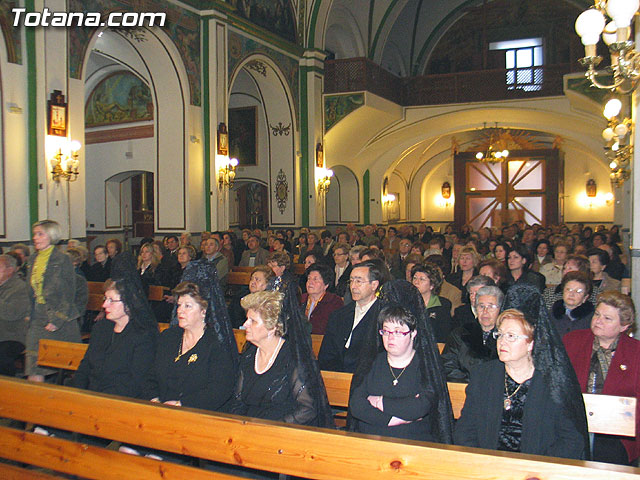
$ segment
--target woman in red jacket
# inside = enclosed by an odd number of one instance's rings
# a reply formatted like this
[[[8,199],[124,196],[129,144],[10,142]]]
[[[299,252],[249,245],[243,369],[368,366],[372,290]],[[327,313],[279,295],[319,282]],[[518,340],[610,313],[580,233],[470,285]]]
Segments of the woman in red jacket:
[[[600,295],[593,316],[590,329],[572,331],[563,337],[566,349],[575,370],[583,392],[610,395],[640,397],[640,341],[630,338],[635,316],[635,308],[631,298],[616,291],[607,291]],[[593,460],[618,464],[629,465],[640,456],[640,402],[636,412],[636,438],[596,434],[593,443]]]
[[[326,329],[330,313],[342,307],[343,305],[343,300],[335,294],[327,291],[334,281],[334,273],[331,268],[323,264],[315,263],[308,268],[305,273],[307,277],[306,287],[307,293],[303,294],[301,301],[305,314],[311,326],[311,333],[316,334],[324,334]]]

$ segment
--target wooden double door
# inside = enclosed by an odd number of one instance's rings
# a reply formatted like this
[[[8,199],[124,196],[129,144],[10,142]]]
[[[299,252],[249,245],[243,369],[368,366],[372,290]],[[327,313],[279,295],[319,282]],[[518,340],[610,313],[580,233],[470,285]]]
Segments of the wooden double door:
[[[563,191],[563,169],[561,156],[557,148],[547,150],[511,151],[507,161],[493,163],[477,161],[473,152],[457,152],[454,158],[454,184],[456,199],[454,210],[455,222],[460,225],[469,223],[475,231],[483,227],[500,227],[522,219],[528,224],[550,225],[561,221],[562,217],[560,197]]]

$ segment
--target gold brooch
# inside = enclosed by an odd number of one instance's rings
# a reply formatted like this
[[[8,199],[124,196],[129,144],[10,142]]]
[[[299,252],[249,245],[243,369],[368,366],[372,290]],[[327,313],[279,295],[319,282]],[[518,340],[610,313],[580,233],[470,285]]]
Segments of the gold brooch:
[[[197,354],[192,354],[189,358],[188,360],[188,364],[190,364],[197,361],[198,357]]]
[[[625,371],[627,370],[627,366],[623,364],[621,364],[620,367],[621,370]]]

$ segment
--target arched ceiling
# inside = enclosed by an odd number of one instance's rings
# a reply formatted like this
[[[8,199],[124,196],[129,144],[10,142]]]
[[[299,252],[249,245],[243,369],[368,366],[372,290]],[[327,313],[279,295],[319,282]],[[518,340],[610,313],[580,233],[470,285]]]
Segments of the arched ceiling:
[[[323,29],[322,45],[313,45],[331,51],[337,58],[348,58],[356,56],[366,57],[399,76],[422,74],[431,52],[438,42],[457,21],[470,11],[502,0],[319,0],[313,3],[331,4],[326,10],[326,17],[313,27]],[[506,23],[509,16],[511,24],[525,22],[531,4],[530,0],[508,0],[508,7],[501,7]],[[578,13],[592,4],[587,0],[545,0],[548,5],[563,4]]]

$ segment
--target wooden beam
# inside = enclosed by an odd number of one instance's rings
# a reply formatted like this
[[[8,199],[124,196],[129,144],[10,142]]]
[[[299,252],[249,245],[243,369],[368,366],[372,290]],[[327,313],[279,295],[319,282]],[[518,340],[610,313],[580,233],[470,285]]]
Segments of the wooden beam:
[[[61,480],[66,477],[55,476],[42,472],[19,467],[0,462],[0,477],[4,480]]]
[[[90,479],[109,480],[133,479],[140,480],[165,480],[169,478],[197,480],[234,480],[238,477],[187,466],[167,461],[161,461],[128,454],[53,437],[49,437],[4,427],[0,427],[0,449],[4,458]]]
[[[589,462],[459,447],[396,439],[382,440],[378,437],[299,426],[286,426],[279,423],[154,404],[87,392],[46,384],[35,384],[18,379],[0,378],[0,389],[3,393],[3,400],[0,404],[0,416],[107,438],[211,460],[319,480],[350,479],[396,479],[399,474],[414,479],[445,480],[495,478],[498,471],[500,480],[521,480],[525,479],[566,480],[637,479],[640,469]],[[51,461],[68,458],[54,448]],[[118,461],[112,461],[106,469],[118,469]]]

